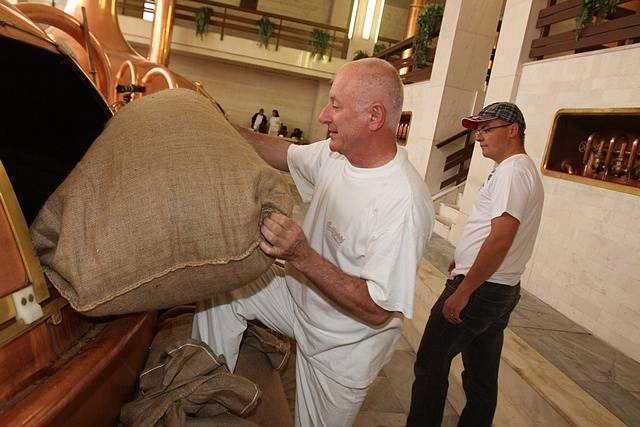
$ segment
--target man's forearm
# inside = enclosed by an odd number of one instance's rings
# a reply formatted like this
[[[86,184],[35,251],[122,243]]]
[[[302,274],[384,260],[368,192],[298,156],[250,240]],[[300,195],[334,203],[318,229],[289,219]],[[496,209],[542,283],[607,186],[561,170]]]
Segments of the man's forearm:
[[[315,284],[318,289],[336,304],[359,319],[372,325],[379,325],[387,321],[392,313],[377,305],[369,295],[368,288],[365,280],[347,274],[320,256],[316,251],[309,247],[309,251],[303,260],[292,262],[293,266],[300,271]]]
[[[290,143],[281,139],[250,131],[248,129],[240,128],[236,128],[244,138],[253,148],[261,158],[274,168],[284,171],[288,171],[287,153]]]

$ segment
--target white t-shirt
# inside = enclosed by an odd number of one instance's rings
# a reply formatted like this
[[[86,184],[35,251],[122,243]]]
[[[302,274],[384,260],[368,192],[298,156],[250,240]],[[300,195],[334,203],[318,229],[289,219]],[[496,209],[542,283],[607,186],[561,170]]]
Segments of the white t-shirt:
[[[281,123],[281,121],[280,117],[272,116],[269,119],[269,127],[268,134],[271,135],[277,135],[280,129]]]
[[[292,145],[288,152],[288,167],[303,200],[310,203],[303,225],[304,232],[312,247],[326,259],[348,274],[365,280],[372,299],[386,310],[400,312],[410,319],[412,315],[416,271],[432,229],[434,218],[433,206],[424,182],[409,162],[405,151],[399,147],[395,158],[384,166],[368,169],[353,167],[342,154],[330,152],[328,140],[305,146]],[[296,340],[305,357],[316,367],[342,384],[351,387],[366,387],[371,383],[380,369],[390,358],[401,332],[402,320],[400,314],[395,314],[390,321],[379,327],[371,327],[351,316],[324,296],[304,275],[289,266],[287,270],[287,284],[295,304],[297,323],[295,327]]]
[[[259,114],[257,115],[252,127],[255,131],[258,131],[261,124],[263,120],[266,120],[266,118],[263,114]]]
[[[513,286],[518,283],[527,263],[531,256],[540,222],[544,197],[543,186],[534,164],[526,154],[517,154],[504,160],[499,164],[480,190],[456,248],[454,259],[456,264],[453,274],[467,274],[476,258],[481,246],[491,230],[491,220],[500,216],[505,212],[516,218],[520,223],[511,247],[499,268],[487,281]]]

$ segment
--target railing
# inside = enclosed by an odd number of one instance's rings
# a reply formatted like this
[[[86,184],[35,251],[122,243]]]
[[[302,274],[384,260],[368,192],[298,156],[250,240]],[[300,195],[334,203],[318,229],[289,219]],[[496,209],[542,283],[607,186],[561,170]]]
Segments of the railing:
[[[536,27],[541,29],[540,37],[532,42],[529,58],[542,59],[546,56],[564,53],[569,54],[601,49],[640,42],[640,7],[636,0],[621,0],[613,13],[600,24],[586,26],[577,40],[576,40],[573,22],[581,9],[582,0],[570,0],[558,3],[554,0],[549,0],[548,6],[540,11],[537,22]],[[571,30],[550,35],[553,31],[552,26],[558,24],[564,27],[571,26]]]
[[[459,171],[454,175],[441,182],[440,189],[442,189],[452,184],[458,185],[466,180],[469,170],[469,165],[466,164],[467,160],[471,159],[473,153],[474,143],[472,136],[474,131],[468,130],[464,130],[436,144],[436,148],[440,149],[451,143],[459,140],[460,138],[465,137],[464,144],[462,148],[446,157],[443,172],[445,172],[457,166]]]
[[[376,57],[387,60],[398,70],[402,79],[403,83],[408,84],[430,79],[435,53],[435,48],[428,48],[427,57],[427,64],[423,67],[418,67],[415,65],[411,54],[412,50],[414,37],[411,37],[391,46],[375,55]]]
[[[220,36],[221,41],[227,35],[233,35],[258,41],[258,21],[263,17],[268,17],[273,24],[274,29],[270,44],[276,51],[282,46],[312,51],[310,40],[314,28],[329,33],[330,39],[326,54],[330,59],[334,56],[346,58],[349,42],[347,35],[348,30],[344,28],[285,16],[251,9],[246,9],[214,1],[198,0],[196,1],[177,1],[175,8],[175,15],[176,23],[188,23],[195,29],[195,13],[201,7],[211,7],[214,12],[209,22],[209,31],[216,31]],[[144,9],[144,3],[140,0],[119,0],[119,12],[126,15],[142,17],[143,11],[154,13],[152,9]]]

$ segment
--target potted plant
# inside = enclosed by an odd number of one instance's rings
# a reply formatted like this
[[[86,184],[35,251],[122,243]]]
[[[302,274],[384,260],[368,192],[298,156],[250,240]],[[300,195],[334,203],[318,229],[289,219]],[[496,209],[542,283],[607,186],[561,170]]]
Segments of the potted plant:
[[[582,33],[582,32],[587,25],[592,23],[599,24],[609,15],[614,12],[619,0],[582,0],[580,9],[575,19],[576,24],[575,27],[575,39],[578,40]]]
[[[330,36],[327,32],[316,28],[312,31],[311,36],[310,44],[312,45],[312,57],[317,55],[320,59],[324,56],[329,46]]]
[[[387,46],[385,43],[381,42],[376,42],[373,49],[373,54],[374,56],[381,52],[387,48]]]
[[[418,30],[414,37],[413,50],[413,60],[416,67],[421,68],[427,64],[427,49],[433,37],[438,30],[442,20],[444,9],[444,5],[437,3],[428,3],[421,12],[418,18]]]
[[[195,13],[196,35],[203,39],[205,33],[209,30],[207,30],[210,19],[213,15],[213,9],[209,7],[200,7]]]
[[[357,60],[362,59],[370,57],[369,56],[367,52],[363,50],[358,50],[354,52],[352,60]]]
[[[274,26],[268,17],[264,16],[257,22],[258,27],[259,41],[260,46],[264,45],[265,48],[268,49],[269,41],[273,34],[274,30]]]

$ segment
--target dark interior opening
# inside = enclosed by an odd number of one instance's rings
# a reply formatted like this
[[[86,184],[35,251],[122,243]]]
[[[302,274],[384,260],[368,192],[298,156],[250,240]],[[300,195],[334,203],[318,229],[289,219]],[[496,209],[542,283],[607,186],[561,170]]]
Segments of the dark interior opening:
[[[62,54],[56,54],[10,38],[0,38],[0,51],[3,59],[0,68],[0,91],[4,102],[0,132],[0,157],[15,191],[27,223],[31,223],[46,200],[70,172],[102,130],[111,113],[103,98],[71,58]]]

